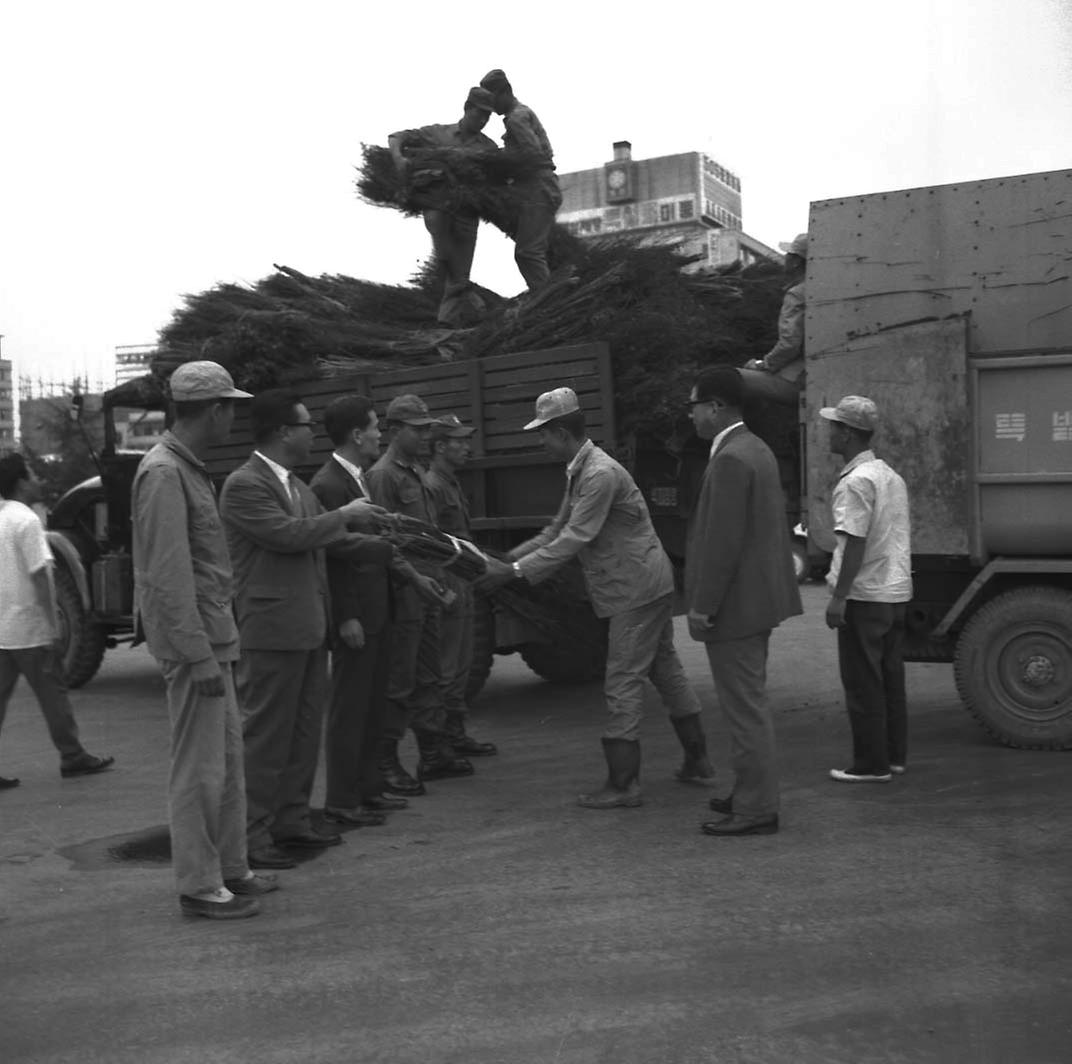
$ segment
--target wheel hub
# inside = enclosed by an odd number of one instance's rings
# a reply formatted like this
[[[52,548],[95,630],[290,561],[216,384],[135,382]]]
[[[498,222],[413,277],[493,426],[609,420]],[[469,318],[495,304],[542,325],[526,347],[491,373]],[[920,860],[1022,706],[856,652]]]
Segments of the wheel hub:
[[[1039,688],[1052,683],[1055,679],[1056,669],[1052,660],[1047,656],[1040,654],[1033,654],[1023,662],[1023,682],[1030,687]]]

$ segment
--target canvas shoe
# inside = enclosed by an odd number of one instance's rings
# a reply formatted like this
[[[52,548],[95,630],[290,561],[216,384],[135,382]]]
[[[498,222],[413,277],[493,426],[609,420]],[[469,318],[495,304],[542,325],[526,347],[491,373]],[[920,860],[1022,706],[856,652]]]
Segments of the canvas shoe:
[[[892,778],[892,773],[880,774],[871,774],[857,773],[847,770],[831,769],[829,775],[834,781],[854,783],[888,783]]]

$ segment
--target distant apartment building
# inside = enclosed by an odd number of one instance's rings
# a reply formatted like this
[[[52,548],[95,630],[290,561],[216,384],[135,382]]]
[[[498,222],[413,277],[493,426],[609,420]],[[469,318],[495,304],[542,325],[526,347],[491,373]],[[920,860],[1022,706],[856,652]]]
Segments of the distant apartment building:
[[[0,359],[0,453],[14,448],[15,444],[15,405],[13,371],[12,361],[5,359]]]
[[[114,415],[118,446],[123,450],[146,451],[156,444],[165,427],[165,415],[163,411],[149,411],[121,408],[116,408]],[[115,382],[117,386],[150,373],[152,360],[156,353],[156,345],[150,344],[116,346],[115,352]]]
[[[640,160],[633,159],[630,141],[618,141],[613,146],[613,159],[596,168],[558,175],[563,199],[556,220],[580,238],[620,234],[632,234],[643,244],[667,243],[679,246],[682,251],[699,259],[689,269],[710,269],[737,262],[746,265],[763,260],[781,263],[782,254],[743,232],[741,182],[738,176],[704,153],[691,152]]]

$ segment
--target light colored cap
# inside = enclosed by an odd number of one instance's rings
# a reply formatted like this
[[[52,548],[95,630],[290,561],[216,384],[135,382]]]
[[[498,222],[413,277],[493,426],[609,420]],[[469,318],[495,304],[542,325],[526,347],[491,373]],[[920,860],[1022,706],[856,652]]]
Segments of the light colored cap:
[[[393,398],[386,409],[385,420],[391,422],[402,422],[416,426],[426,426],[434,424],[436,419],[431,416],[427,405],[424,400],[414,394],[403,394]]]
[[[236,388],[229,372],[221,365],[212,361],[192,361],[181,364],[173,371],[169,384],[171,397],[174,402],[190,402],[215,399],[245,399],[252,398],[252,394]]]
[[[786,255],[794,255],[806,260],[808,256],[808,233],[803,233],[796,236],[786,249]]]
[[[568,387],[561,387],[540,395],[536,401],[535,408],[536,418],[522,427],[524,431],[532,430],[538,428],[549,421],[579,410],[580,406],[576,393]]]
[[[432,426],[432,436],[439,439],[446,438],[461,438],[470,436],[477,430],[473,427],[464,425],[455,413],[441,416]]]
[[[822,408],[819,412],[824,419],[841,423],[855,429],[867,432],[874,432],[878,425],[879,413],[876,404],[870,399],[862,396],[850,395],[842,398],[835,407]]]

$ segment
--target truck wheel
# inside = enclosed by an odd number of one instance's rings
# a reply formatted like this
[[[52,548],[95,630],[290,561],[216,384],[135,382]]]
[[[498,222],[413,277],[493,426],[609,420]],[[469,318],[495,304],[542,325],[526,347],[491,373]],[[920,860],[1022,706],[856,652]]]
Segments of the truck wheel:
[[[986,731],[1007,746],[1030,749],[1072,749],[1072,592],[1050,587],[1030,586],[1007,591],[984,605],[970,618],[957,642],[954,659],[956,687],[966,707]]]
[[[80,687],[90,680],[99,669],[106,646],[106,632],[101,626],[87,618],[78,589],[73,577],[64,565],[58,563],[54,572],[56,592],[60,670],[66,684],[70,688]]]
[[[602,677],[605,671],[607,652],[607,622],[596,617],[587,603],[571,603],[571,612],[549,636],[547,641],[525,643],[520,649],[521,656],[527,665],[541,677],[553,683],[572,684],[588,682]]]
[[[474,601],[473,651],[466,689],[466,702],[473,700],[483,688],[491,671],[495,646],[495,631],[494,616],[490,600],[486,595],[476,594]]]

